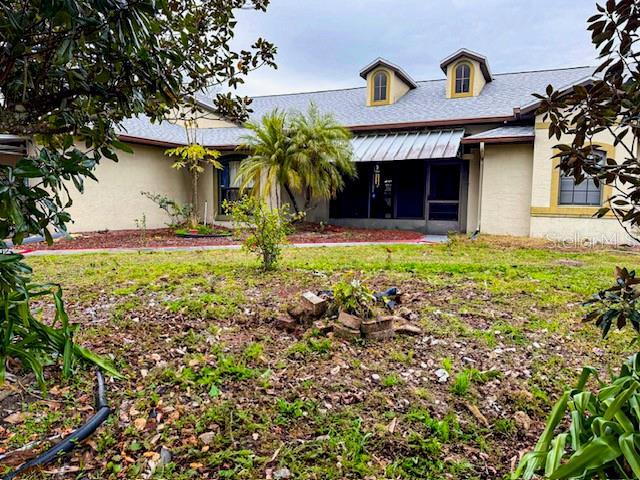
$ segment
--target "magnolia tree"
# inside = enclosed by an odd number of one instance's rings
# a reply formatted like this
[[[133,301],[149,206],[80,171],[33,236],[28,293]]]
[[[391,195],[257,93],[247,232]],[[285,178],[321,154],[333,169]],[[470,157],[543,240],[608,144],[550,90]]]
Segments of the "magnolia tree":
[[[68,184],[82,192],[84,179],[94,179],[95,166],[103,159],[117,161],[117,150],[129,150],[117,137],[116,130],[124,119],[142,114],[157,122],[178,109],[198,92],[217,86],[236,87],[250,71],[263,65],[274,66],[275,46],[259,38],[248,49],[238,50],[231,45],[236,24],[235,10],[241,8],[266,9],[269,0],[143,0],[134,2],[77,0],[43,1],[6,0],[0,5],[0,133],[35,140],[28,154],[18,159],[17,164],[0,166],[0,236],[18,244],[29,234],[42,234],[51,242],[51,229],[64,230],[71,219],[66,211],[72,202]],[[4,378],[7,357],[16,357],[35,372],[42,384],[42,354],[58,353],[63,360],[65,374],[70,374],[75,359],[82,358],[93,361],[114,372],[111,366],[73,343],[74,330],[64,310],[58,287],[34,287],[29,278],[30,270],[19,255],[4,252],[0,257],[0,350],[0,383]],[[245,119],[251,101],[231,94],[218,93],[212,101],[218,114],[241,121]],[[53,293],[57,314],[53,323],[41,323],[30,314],[29,299],[44,292]],[[196,109],[195,101],[185,108]]]
[[[557,144],[560,171],[580,182],[588,176],[600,184],[611,185],[613,193],[596,215],[601,217],[611,211],[630,235],[636,238],[635,230],[640,224],[640,164],[638,156],[638,136],[640,132],[640,51],[639,47],[640,3],[636,0],[609,0],[603,5],[597,5],[597,13],[588,19],[593,43],[598,50],[601,62],[595,73],[596,79],[584,85],[561,91],[549,85],[546,95],[538,95],[544,119],[550,122],[549,135],[558,139],[569,138],[572,142]],[[617,375],[594,392],[587,387],[587,379],[596,372],[591,368],[585,368],[575,387],[565,392],[551,411],[547,424],[533,451],[524,456],[514,476],[530,479],[543,472],[544,478],[619,479],[640,478],[640,353],[626,359]],[[597,324],[606,338],[612,326],[622,329],[629,325],[640,335],[639,280],[633,270],[618,267],[615,272],[616,282],[614,286],[595,295],[584,304],[590,307],[583,320]],[[625,152],[624,158],[611,159],[601,162],[593,155],[594,137],[605,132],[614,138],[614,144]]]

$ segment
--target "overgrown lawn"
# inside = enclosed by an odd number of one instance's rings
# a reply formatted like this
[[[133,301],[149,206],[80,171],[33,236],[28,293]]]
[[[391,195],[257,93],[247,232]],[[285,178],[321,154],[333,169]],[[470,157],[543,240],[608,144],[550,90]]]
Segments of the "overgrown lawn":
[[[116,412],[89,443],[65,461],[25,478],[50,478],[66,464],[69,478],[135,478],[228,478],[249,479],[278,478],[313,479],[372,478],[504,478],[523,449],[532,447],[554,398],[576,378],[585,363],[600,368],[603,376],[629,352],[628,337],[615,333],[604,343],[593,326],[580,324],[582,299],[611,284],[614,265],[634,266],[639,256],[632,250],[560,250],[538,242],[488,238],[473,242],[461,239],[447,245],[382,246],[286,249],[279,271],[261,274],[254,259],[238,251],[34,257],[30,259],[38,280],[63,283],[71,318],[81,324],[76,340],[116,360],[128,380],[108,383],[109,400]],[[400,337],[380,343],[347,342],[311,330],[297,334],[276,329],[276,321],[303,290],[325,290],[342,277],[355,275],[379,291],[395,285],[404,292],[405,305],[418,314],[424,336]],[[0,405],[25,412],[19,423],[2,423],[0,449],[13,450],[27,442],[70,431],[91,413],[93,380],[91,371],[80,370],[69,384],[60,384],[54,367],[50,371],[52,391],[42,400],[38,392],[20,390]],[[434,372],[442,367],[450,373],[449,381],[441,384]]]

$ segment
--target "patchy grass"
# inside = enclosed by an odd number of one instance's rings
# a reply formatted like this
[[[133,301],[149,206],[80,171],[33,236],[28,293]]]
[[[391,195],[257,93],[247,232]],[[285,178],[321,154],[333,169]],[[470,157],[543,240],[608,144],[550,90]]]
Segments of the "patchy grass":
[[[76,337],[82,344],[116,359],[127,380],[108,383],[109,400],[116,412],[94,437],[71,457],[23,478],[58,478],[63,465],[73,467],[64,478],[213,478],[263,479],[286,467],[294,479],[388,478],[491,479],[507,477],[513,458],[534,444],[552,402],[567,385],[573,383],[584,363],[601,368],[618,365],[628,348],[629,336],[613,333],[605,344],[592,326],[580,324],[581,300],[611,283],[614,265],[635,266],[635,251],[595,250],[555,250],[541,242],[489,239],[470,242],[461,237],[450,245],[372,246],[368,247],[287,249],[279,272],[259,273],[254,259],[238,251],[37,257],[29,258],[39,280],[63,283],[71,319],[81,324]],[[396,285],[404,291],[404,304],[418,314],[424,336],[400,337],[380,343],[346,342],[310,330],[298,336],[275,329],[275,321],[302,291],[329,288],[335,280],[355,275],[378,291]],[[47,397],[15,387],[15,394],[0,402],[0,453],[77,427],[91,412],[93,380],[91,371],[79,370],[70,382],[60,385],[56,368],[47,370],[53,387]],[[1,420],[16,410],[25,416],[15,425]],[[451,374],[448,382],[440,384],[434,372],[441,367]],[[171,452],[169,464],[157,466],[161,449]],[[470,406],[478,407],[485,421],[472,414]]]

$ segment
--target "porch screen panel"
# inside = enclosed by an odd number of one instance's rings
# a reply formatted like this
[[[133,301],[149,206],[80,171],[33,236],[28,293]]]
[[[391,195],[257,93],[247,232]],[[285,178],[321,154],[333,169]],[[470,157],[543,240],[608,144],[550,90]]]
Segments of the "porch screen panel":
[[[397,162],[394,178],[396,183],[396,218],[418,219],[424,218],[425,198],[425,164],[423,160],[410,161]]]
[[[368,218],[369,198],[369,182],[371,174],[371,169],[369,165],[363,164],[357,164],[358,177],[355,179],[346,179],[344,189],[338,193],[335,199],[331,200],[330,205],[330,217],[335,218]]]
[[[223,204],[225,200],[231,201],[235,201],[239,199],[239,194],[240,180],[238,176],[238,171],[241,161],[231,160],[233,161],[222,162],[223,168],[218,171],[218,185],[219,191],[218,214],[225,214]],[[250,184],[247,188],[251,188]]]

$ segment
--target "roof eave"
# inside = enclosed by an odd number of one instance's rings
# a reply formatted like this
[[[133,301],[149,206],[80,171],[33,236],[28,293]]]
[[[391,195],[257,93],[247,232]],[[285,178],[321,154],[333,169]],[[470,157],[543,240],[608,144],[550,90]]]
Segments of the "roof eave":
[[[461,142],[463,144],[478,144],[482,143],[489,144],[496,144],[519,143],[532,143],[535,139],[535,135],[521,136],[515,136],[495,137],[479,138],[481,137],[467,138],[463,138]]]
[[[417,84],[410,76],[407,72],[397,65],[390,62],[380,57],[369,64],[362,69],[358,74],[364,79],[366,79],[367,75],[373,70],[381,65],[392,70],[399,77],[412,89],[417,88]]]
[[[345,127],[354,132],[374,130],[413,128],[445,126],[463,126],[467,124],[498,123],[512,121],[516,118],[512,115],[508,116],[477,117],[473,118],[445,119],[424,121],[391,123],[387,124],[378,124],[356,125]]]
[[[123,134],[118,134],[118,139],[123,142],[137,144],[155,146],[171,148],[185,145],[183,143],[170,142],[140,137]]]
[[[440,65],[441,70],[446,74],[448,65],[463,57],[469,58],[478,62],[486,82],[491,82],[493,79],[489,66],[487,58],[484,56],[475,52],[465,49],[460,49],[444,59],[442,61]]]
[[[588,76],[581,79],[576,82],[563,86],[558,89],[561,95],[565,95],[571,91],[574,87],[579,86],[585,86],[589,85],[598,80],[598,78],[594,76]],[[520,114],[525,114],[530,113],[538,109],[541,103],[541,100],[537,99],[521,107],[520,108]]]

